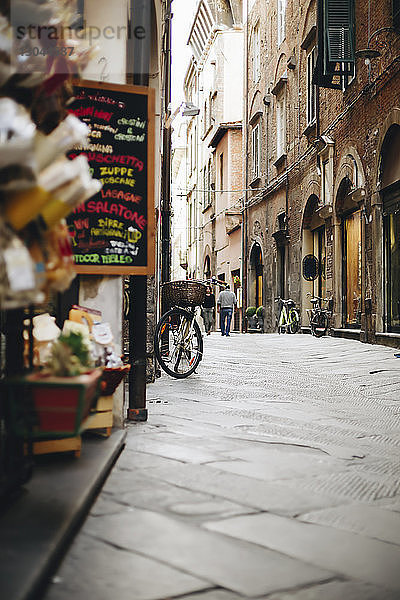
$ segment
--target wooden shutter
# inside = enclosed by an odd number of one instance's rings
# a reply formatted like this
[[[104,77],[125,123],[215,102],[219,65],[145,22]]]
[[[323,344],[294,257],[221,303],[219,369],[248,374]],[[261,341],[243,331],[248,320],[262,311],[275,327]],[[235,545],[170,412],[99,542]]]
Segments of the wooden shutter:
[[[318,0],[318,19],[317,23],[318,43],[318,51],[315,70],[313,76],[313,83],[320,87],[342,89],[342,76],[353,76],[355,59],[354,48],[354,0]]]
[[[354,62],[354,37],[353,33],[354,23],[353,0],[325,0],[325,8],[324,12],[325,20],[325,29],[326,51],[327,60],[331,62]]]

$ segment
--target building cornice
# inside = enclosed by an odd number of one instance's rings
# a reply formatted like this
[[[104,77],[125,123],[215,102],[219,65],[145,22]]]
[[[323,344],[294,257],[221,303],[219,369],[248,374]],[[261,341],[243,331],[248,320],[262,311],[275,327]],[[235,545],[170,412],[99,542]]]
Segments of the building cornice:
[[[216,148],[219,143],[226,133],[227,131],[232,130],[241,130],[243,124],[239,123],[221,123],[218,127],[213,136],[207,147],[210,147]]]

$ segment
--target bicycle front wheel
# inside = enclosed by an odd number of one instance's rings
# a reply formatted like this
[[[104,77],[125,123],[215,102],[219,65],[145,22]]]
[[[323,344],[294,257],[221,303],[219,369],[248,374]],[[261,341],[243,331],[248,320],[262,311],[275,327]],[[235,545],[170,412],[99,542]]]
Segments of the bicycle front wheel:
[[[311,322],[311,329],[314,336],[319,338],[326,334],[328,327],[328,318],[326,313],[321,312],[316,314],[313,318]]]
[[[193,373],[202,359],[203,351],[203,342],[200,329],[194,317],[189,316],[187,312],[179,308],[175,308],[164,314],[158,323],[156,329],[154,343],[154,348],[156,357],[162,369],[171,376],[177,378],[185,378]]]
[[[299,315],[297,310],[293,308],[289,309],[288,318],[287,332],[290,334],[294,334],[298,331],[300,323],[300,320]]]

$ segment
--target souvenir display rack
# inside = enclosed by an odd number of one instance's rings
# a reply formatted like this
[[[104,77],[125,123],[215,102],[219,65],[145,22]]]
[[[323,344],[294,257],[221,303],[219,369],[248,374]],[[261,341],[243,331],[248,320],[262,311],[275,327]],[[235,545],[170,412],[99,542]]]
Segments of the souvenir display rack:
[[[28,13],[32,25],[50,30],[68,25],[73,32],[78,16],[69,10],[73,3],[60,0],[45,4],[29,0],[2,3],[0,10],[0,384],[0,500],[5,501],[28,480],[32,470],[32,450],[35,440],[29,419],[32,414],[32,393],[38,397],[49,384],[31,384],[27,393],[26,383],[35,365],[32,316],[46,312],[50,297],[66,291],[75,276],[71,240],[65,218],[75,208],[100,190],[101,184],[92,178],[86,158],[82,156],[69,161],[65,154],[75,146],[87,144],[89,131],[86,125],[68,112],[68,104],[72,98],[72,79],[79,77],[91,57],[91,51],[84,41],[65,39],[63,35],[51,40],[36,39],[30,35],[16,36]],[[82,406],[88,386],[81,386],[78,395]],[[79,431],[78,421],[84,416],[84,410],[78,417],[73,431]],[[66,47],[72,48],[73,52],[66,52]],[[94,378],[99,381],[100,372]]]

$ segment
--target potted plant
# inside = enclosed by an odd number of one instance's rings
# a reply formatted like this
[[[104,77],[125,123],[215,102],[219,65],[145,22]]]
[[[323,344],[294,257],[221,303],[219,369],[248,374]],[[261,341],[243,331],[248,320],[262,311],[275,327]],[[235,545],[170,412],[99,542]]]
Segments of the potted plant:
[[[265,311],[265,310],[263,306],[259,306],[256,310],[256,316],[259,328],[263,330]]]
[[[255,329],[257,326],[256,307],[254,306],[248,306],[245,313],[248,323],[248,327],[251,329]]]

